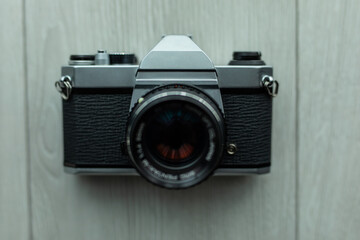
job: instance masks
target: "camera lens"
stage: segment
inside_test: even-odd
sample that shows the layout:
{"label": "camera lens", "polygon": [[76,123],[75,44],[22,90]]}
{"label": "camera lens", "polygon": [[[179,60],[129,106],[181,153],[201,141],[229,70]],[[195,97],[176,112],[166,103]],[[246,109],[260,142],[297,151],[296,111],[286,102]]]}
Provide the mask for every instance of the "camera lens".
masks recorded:
{"label": "camera lens", "polygon": [[196,89],[190,87],[180,86],[165,86],[154,90],[144,96],[140,102],[136,105],[132,111],[128,122],[127,137],[128,152],[133,163],[139,173],[151,182],[167,188],[184,188],[192,186],[206,179],[215,169],[219,163],[222,153],[224,137],[224,125],[222,115],[215,103],[203,93]]}
{"label": "camera lens", "polygon": [[207,138],[207,127],[201,119],[200,110],[188,103],[180,101],[169,101],[164,103],[156,105],[148,114],[145,118],[148,118],[146,131],[144,133],[144,145],[147,151],[152,155],[154,159],[159,161],[159,164],[164,164],[173,167],[182,167],[189,163],[193,163],[204,151],[206,147],[205,141],[202,141]]}

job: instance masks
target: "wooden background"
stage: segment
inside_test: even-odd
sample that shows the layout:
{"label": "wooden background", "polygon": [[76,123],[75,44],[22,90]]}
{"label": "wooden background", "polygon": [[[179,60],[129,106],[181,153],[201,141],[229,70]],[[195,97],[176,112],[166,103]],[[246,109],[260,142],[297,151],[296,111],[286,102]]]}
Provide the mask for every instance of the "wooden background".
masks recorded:
{"label": "wooden background", "polygon": [[[339,1],[333,0],[284,0],[272,1],[230,0],[134,1],[44,0],[0,0],[0,60],[0,239],[87,239],[269,239],[278,240],[359,239],[360,235],[360,124],[360,46],[360,2],[356,0]],[[60,66],[66,64],[69,54],[92,53],[100,48],[116,51],[124,50],[134,52],[141,58],[159,41],[161,34],[188,33],[216,64],[226,64],[230,59],[233,50],[261,50],[267,63],[274,66],[274,75],[281,83],[280,94],[274,101],[273,120],[272,173],[267,175],[250,177],[215,177],[194,188],[180,191],[170,191],[152,186],[139,177],[77,177],[63,173],[61,101],[53,83],[60,77]]]}

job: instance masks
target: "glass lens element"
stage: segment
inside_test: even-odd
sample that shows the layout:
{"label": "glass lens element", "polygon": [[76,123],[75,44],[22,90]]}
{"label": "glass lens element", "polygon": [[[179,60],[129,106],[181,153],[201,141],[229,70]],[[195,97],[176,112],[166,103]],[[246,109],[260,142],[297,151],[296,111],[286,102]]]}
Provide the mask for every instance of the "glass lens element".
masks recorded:
{"label": "glass lens element", "polygon": [[197,109],[189,104],[184,102],[179,102],[173,101],[158,105],[150,112],[146,126],[143,144],[145,144],[147,149],[154,157],[167,164],[179,164],[194,160],[201,154],[206,147],[207,138],[208,138],[207,128],[201,118],[201,112]]}

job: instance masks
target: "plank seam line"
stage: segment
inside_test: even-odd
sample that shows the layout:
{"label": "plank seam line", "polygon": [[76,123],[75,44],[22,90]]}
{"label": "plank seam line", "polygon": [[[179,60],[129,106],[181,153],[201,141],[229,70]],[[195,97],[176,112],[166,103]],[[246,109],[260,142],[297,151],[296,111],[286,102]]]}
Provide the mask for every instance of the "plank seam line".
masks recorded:
{"label": "plank seam line", "polygon": [[32,208],[31,187],[31,175],[30,152],[30,127],[29,108],[28,101],[29,103],[28,82],[27,51],[27,42],[26,19],[26,0],[22,0],[22,19],[23,51],[23,63],[24,75],[23,77],[25,89],[24,93],[25,95],[24,101],[25,101],[24,107],[25,115],[25,124],[26,156],[26,179],[27,199],[28,221],[28,232],[29,234],[28,239],[33,240]]}
{"label": "plank seam line", "polygon": [[299,92],[299,86],[300,88],[299,78],[300,74],[299,69],[299,38],[300,34],[299,29],[299,11],[300,13],[299,4],[299,0],[295,0],[295,201],[295,240],[299,240],[300,238],[299,233],[300,235],[299,228],[299,220],[300,216],[299,215],[300,211],[299,206],[299,195],[300,197],[299,188],[299,183],[300,185],[299,178],[299,142],[300,144],[299,137],[299,97],[300,99]]}

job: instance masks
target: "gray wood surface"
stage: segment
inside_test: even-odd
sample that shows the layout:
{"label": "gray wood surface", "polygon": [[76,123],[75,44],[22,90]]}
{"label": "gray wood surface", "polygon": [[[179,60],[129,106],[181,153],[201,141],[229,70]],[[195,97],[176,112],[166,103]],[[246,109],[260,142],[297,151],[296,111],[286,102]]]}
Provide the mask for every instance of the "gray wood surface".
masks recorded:
{"label": "gray wood surface", "polygon": [[[27,53],[28,83],[28,99],[30,140],[32,219],[34,239],[295,239],[295,234],[295,16],[295,2],[283,0],[274,2],[269,1],[114,1],[26,0]],[[64,174],[62,168],[62,137],[61,102],[58,94],[54,89],[54,81],[60,77],[60,66],[66,63],[68,56],[75,53],[91,53],[99,49],[134,51],[140,58],[166,33],[192,33],[194,39],[216,64],[226,64],[230,59],[233,50],[262,50],[264,59],[275,68],[275,76],[281,80],[282,93],[274,102],[273,169],[270,175],[255,177],[221,177],[213,178],[197,187],[183,191],[169,191],[152,186],[140,178],[108,177],[80,177]]]}
{"label": "gray wood surface", "polygon": [[[237,0],[165,1],[126,0],[121,1],[21,0],[0,1],[0,44],[2,53],[0,59],[0,239],[285,239],[313,240],[318,239],[360,239],[360,194],[358,188],[360,145],[360,74],[358,69],[360,64],[360,28],[359,1],[353,0],[339,2],[334,0],[262,1]],[[161,35],[172,33],[192,34],[195,42],[218,64],[226,64],[230,59],[233,50],[261,50],[267,63],[274,66],[275,76],[281,83],[280,95],[274,100],[273,141],[272,152],[273,164],[271,173],[263,176],[245,177],[214,177],[197,187],[180,191],[170,191],[156,187],[137,177],[80,177],[64,174],[62,166],[62,123],[61,100],[54,88],[54,81],[60,77],[60,66],[66,64],[69,54],[92,53],[102,47],[114,52],[123,50],[136,53],[140,59],[157,43]]]}
{"label": "gray wood surface", "polygon": [[360,193],[359,189],[360,147],[360,74],[359,70],[360,64],[360,18],[359,14],[360,2],[355,0],[347,1],[325,0],[320,1],[303,0],[299,2],[299,99],[299,109],[298,113],[299,135],[299,239],[303,240],[322,239],[360,239]]}
{"label": "gray wood surface", "polygon": [[22,1],[18,0],[12,1],[0,1],[0,47],[1,51],[0,58],[0,142],[0,239],[28,239],[29,232],[29,228],[27,180],[27,164],[26,141],[25,91],[23,49]]}

